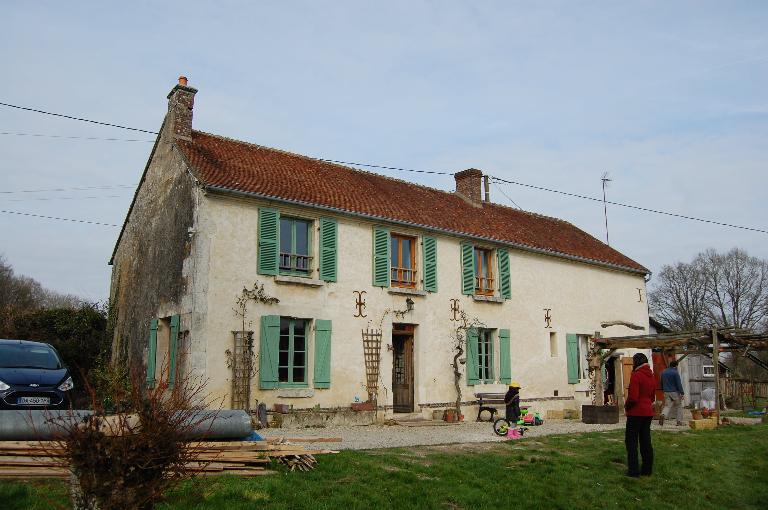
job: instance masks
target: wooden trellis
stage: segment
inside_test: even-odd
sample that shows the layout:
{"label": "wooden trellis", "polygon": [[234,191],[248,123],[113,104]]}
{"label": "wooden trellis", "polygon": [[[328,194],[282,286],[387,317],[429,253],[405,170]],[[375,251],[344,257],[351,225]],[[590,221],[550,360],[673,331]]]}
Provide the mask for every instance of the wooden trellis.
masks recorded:
{"label": "wooden trellis", "polygon": [[232,408],[237,409],[250,410],[251,394],[251,380],[254,374],[254,366],[253,331],[234,331],[234,348],[231,359],[232,377]]}
{"label": "wooden trellis", "polygon": [[366,373],[366,388],[368,395],[369,402],[377,402],[380,360],[382,330],[363,330],[362,335]]}

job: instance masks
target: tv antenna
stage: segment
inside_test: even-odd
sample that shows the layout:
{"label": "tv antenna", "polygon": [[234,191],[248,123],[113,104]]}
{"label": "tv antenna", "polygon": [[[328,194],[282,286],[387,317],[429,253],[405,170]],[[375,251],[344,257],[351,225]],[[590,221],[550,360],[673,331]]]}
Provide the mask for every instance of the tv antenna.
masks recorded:
{"label": "tv antenna", "polygon": [[609,237],[608,223],[607,214],[606,189],[608,183],[612,181],[609,177],[608,172],[604,172],[601,178],[602,184],[603,197],[604,209],[605,227],[606,231],[606,244],[610,246]]}

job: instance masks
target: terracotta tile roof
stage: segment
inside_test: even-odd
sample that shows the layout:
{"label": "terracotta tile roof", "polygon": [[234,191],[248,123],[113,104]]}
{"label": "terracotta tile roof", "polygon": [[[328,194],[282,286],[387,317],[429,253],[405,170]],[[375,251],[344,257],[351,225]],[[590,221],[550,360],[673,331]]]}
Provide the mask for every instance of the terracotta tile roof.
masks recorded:
{"label": "terracotta tile roof", "polygon": [[477,208],[455,194],[311,158],[209,134],[193,131],[191,141],[176,140],[198,178],[206,185],[332,208],[382,219],[399,221],[528,247],[538,251],[616,266],[633,271],[648,272],[646,268],[569,223],[565,221],[490,203]]}

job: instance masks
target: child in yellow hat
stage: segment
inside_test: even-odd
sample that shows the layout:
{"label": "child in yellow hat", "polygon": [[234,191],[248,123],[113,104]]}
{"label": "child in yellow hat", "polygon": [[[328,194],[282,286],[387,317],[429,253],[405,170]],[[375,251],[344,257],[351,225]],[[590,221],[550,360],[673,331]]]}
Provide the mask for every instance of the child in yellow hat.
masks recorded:
{"label": "child in yellow hat", "polygon": [[511,424],[515,424],[519,420],[520,414],[520,398],[519,391],[521,387],[520,382],[512,381],[506,394],[504,399],[506,408],[506,420]]}

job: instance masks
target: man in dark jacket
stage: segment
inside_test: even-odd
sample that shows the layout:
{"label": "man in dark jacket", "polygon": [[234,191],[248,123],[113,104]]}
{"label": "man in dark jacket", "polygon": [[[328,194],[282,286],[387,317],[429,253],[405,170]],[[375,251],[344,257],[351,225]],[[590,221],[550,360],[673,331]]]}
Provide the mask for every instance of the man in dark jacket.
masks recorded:
{"label": "man in dark jacket", "polygon": [[670,362],[669,367],[664,370],[661,375],[661,382],[664,395],[665,404],[659,419],[659,424],[663,426],[665,418],[673,412],[676,418],[676,426],[683,426],[683,404],[684,392],[680,376],[677,369],[678,361],[674,360]]}
{"label": "man in dark jacket", "polygon": [[520,397],[519,392],[521,385],[517,382],[513,381],[509,386],[508,392],[505,394],[504,401],[506,408],[506,413],[505,418],[512,426],[519,420],[520,414]]}
{"label": "man in dark jacket", "polygon": [[[633,356],[633,371],[631,376],[625,405],[626,423],[625,438],[628,460],[628,476],[635,477],[642,475],[651,475],[653,463],[653,451],[650,432],[650,427],[654,412],[653,407],[656,386],[653,372],[649,366],[647,357],[643,353],[638,353]],[[642,461],[642,469],[638,468],[638,439]]]}

